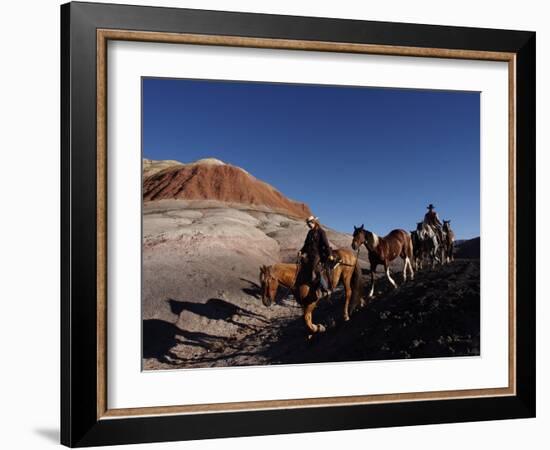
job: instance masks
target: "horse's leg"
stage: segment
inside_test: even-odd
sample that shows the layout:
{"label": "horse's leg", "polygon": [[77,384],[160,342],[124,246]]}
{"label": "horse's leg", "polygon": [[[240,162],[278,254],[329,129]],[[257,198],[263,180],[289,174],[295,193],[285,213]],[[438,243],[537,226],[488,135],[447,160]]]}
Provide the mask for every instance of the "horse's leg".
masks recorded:
{"label": "horse's leg", "polygon": [[352,293],[351,286],[351,276],[353,272],[349,271],[351,272],[348,274],[342,274],[344,283],[345,293],[344,317],[344,321],[349,321],[349,305]]}
{"label": "horse's leg", "polygon": [[343,280],[344,276],[341,264],[340,266],[339,266],[332,270],[332,276],[330,280],[331,286],[329,287],[333,290],[335,290],[339,283],[342,278]]}
{"label": "horse's leg", "polygon": [[436,244],[432,242],[432,248],[430,253],[431,255],[432,265],[432,269],[434,269],[437,262],[440,262],[438,254],[439,254],[439,246]]}
{"label": "horse's leg", "polygon": [[397,289],[397,286],[390,274],[389,266],[388,262],[384,262],[384,267],[387,279],[388,279],[395,289]]}
{"label": "horse's leg", "polygon": [[410,244],[408,247],[408,251],[407,258],[409,266],[410,276],[411,280],[414,280],[414,273],[413,266],[411,262],[412,259],[414,259],[414,252],[411,241]]}
{"label": "horse's leg", "polygon": [[411,258],[413,258],[413,256],[410,247],[408,248],[404,247],[402,250],[401,257],[404,261],[403,276],[403,281],[406,282],[407,278],[407,269],[408,269],[411,276],[411,280],[414,279],[414,272],[412,268]]}
{"label": "horse's leg", "polygon": [[407,277],[406,273],[407,269],[408,268],[411,280],[414,280],[414,273],[411,261],[409,257],[407,255],[405,258],[405,265],[403,274],[404,276],[404,280],[405,282]]}
{"label": "horse's leg", "polygon": [[432,263],[433,265],[433,242],[431,243],[427,242],[426,244],[425,257],[425,261],[428,268]]}
{"label": "horse's leg", "polygon": [[318,332],[317,327],[312,321],[312,313],[316,305],[316,301],[310,302],[308,298],[311,292],[310,288],[306,285],[302,285],[296,290],[300,300],[299,303],[302,304],[305,324],[308,329],[312,334]]}
{"label": "horse's leg", "polygon": [[409,259],[409,264],[410,276],[411,280],[414,280],[414,277],[415,275],[413,267]]}
{"label": "horse's leg", "polygon": [[371,270],[370,268],[371,276],[371,288],[369,294],[369,298],[372,298],[374,295],[374,287],[375,283],[374,274],[376,270],[377,265],[375,263],[374,266],[371,262]]}
{"label": "horse's leg", "polygon": [[310,303],[309,303],[304,306],[304,318],[306,325],[308,329],[312,334],[325,331],[325,327],[320,324],[314,324],[312,318],[312,314],[317,305],[318,300],[316,300]]}

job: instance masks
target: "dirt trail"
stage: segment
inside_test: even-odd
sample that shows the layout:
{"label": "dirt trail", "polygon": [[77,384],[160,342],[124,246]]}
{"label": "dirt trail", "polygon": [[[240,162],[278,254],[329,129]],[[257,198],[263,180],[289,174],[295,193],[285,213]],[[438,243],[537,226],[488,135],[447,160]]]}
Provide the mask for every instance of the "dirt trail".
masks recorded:
{"label": "dirt trail", "polygon": [[[327,326],[326,332],[307,339],[300,308],[291,296],[285,295],[285,290],[280,290],[278,303],[268,309],[260,303],[258,285],[248,280],[248,287],[242,290],[246,299],[211,298],[202,303],[173,299],[166,300],[167,305],[178,321],[170,322],[155,318],[145,319],[143,323],[144,355],[144,369],[161,369],[325,362],[479,355],[480,305],[479,260],[458,260],[451,264],[418,272],[415,280],[402,284],[400,273],[394,277],[401,286],[395,292],[378,273],[376,297],[363,308],[354,312],[349,323],[342,320],[343,292],[339,290],[321,304],[314,314],[314,320]],[[366,289],[368,277],[364,275]]]}

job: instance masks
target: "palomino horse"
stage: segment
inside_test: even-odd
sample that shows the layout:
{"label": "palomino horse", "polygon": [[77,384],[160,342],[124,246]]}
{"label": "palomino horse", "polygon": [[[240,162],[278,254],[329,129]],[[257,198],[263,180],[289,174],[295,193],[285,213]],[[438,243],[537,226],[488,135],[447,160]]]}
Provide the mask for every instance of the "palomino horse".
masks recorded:
{"label": "palomino horse", "polygon": [[441,251],[441,250],[437,234],[430,225],[428,225],[423,222],[417,222],[417,232],[419,240],[421,258],[424,259],[426,256],[431,262],[431,267],[434,269],[436,262],[441,262],[440,258],[438,255]]}
{"label": "palomino horse", "polygon": [[[302,266],[297,264],[278,263],[273,265],[260,267],[260,281],[262,292],[262,301],[265,306],[270,306],[275,300],[279,284],[292,292],[296,300],[302,306],[306,326],[311,333],[323,332],[326,328],[322,325],[313,323],[312,315],[320,299],[316,288],[311,285],[310,277],[305,270],[301,270]],[[334,257],[331,263],[332,267],[330,278],[331,287],[335,288],[340,283],[344,285],[345,293],[344,320],[349,320],[349,307],[357,305],[361,300],[362,287],[358,262],[349,249],[339,249],[334,251]]]}
{"label": "palomino horse", "polygon": [[365,230],[363,224],[359,227],[354,227],[352,246],[354,250],[359,249],[361,245],[365,245],[369,252],[368,255],[370,264],[371,280],[371,289],[368,297],[372,297],[374,293],[374,274],[378,265],[383,264],[386,276],[390,283],[396,288],[398,287],[390,274],[389,263],[400,255],[404,261],[403,278],[405,282],[407,278],[407,268],[409,268],[411,279],[415,279],[411,261],[413,257],[413,246],[411,236],[405,230],[399,229],[394,230],[384,237],[380,237],[371,231]]}
{"label": "palomino horse", "polygon": [[448,262],[454,261],[454,246],[455,236],[453,231],[450,226],[450,220],[443,220],[443,229],[445,238],[444,243],[444,257],[447,263]]}
{"label": "palomino horse", "polygon": [[[354,253],[350,249],[342,248],[333,252],[334,256],[332,263],[332,270],[330,277],[331,288],[334,289],[341,283],[344,287],[345,291],[345,300],[343,317],[345,321],[349,321],[349,315],[361,300],[362,287],[361,274],[358,259]],[[350,300],[351,302],[351,311],[350,308]]]}
{"label": "palomino horse", "polygon": [[268,307],[276,300],[276,296],[279,285],[280,285],[286,288],[290,291],[292,290],[297,277],[298,269],[298,265],[289,263],[278,263],[270,266],[262,265],[260,268],[260,274],[259,278],[260,282],[262,303]]}

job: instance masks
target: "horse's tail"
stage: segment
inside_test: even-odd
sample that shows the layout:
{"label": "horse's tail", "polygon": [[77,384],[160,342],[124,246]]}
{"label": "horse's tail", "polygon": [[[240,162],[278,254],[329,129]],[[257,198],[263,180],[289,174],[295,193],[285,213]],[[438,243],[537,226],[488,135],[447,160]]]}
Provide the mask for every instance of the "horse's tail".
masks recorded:
{"label": "horse's tail", "polygon": [[358,258],[357,258],[353,274],[352,273],[351,286],[352,292],[349,307],[349,313],[350,315],[361,302],[363,291],[363,285],[361,277],[361,270],[359,264]]}

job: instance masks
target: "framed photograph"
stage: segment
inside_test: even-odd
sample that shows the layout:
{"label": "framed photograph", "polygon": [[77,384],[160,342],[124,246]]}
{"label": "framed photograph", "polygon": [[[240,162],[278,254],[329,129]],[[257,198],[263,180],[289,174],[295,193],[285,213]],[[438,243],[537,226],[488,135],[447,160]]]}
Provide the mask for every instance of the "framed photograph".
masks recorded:
{"label": "framed photograph", "polygon": [[62,337],[61,441],[70,447],[535,417],[535,32],[531,32],[71,2],[61,7]]}

